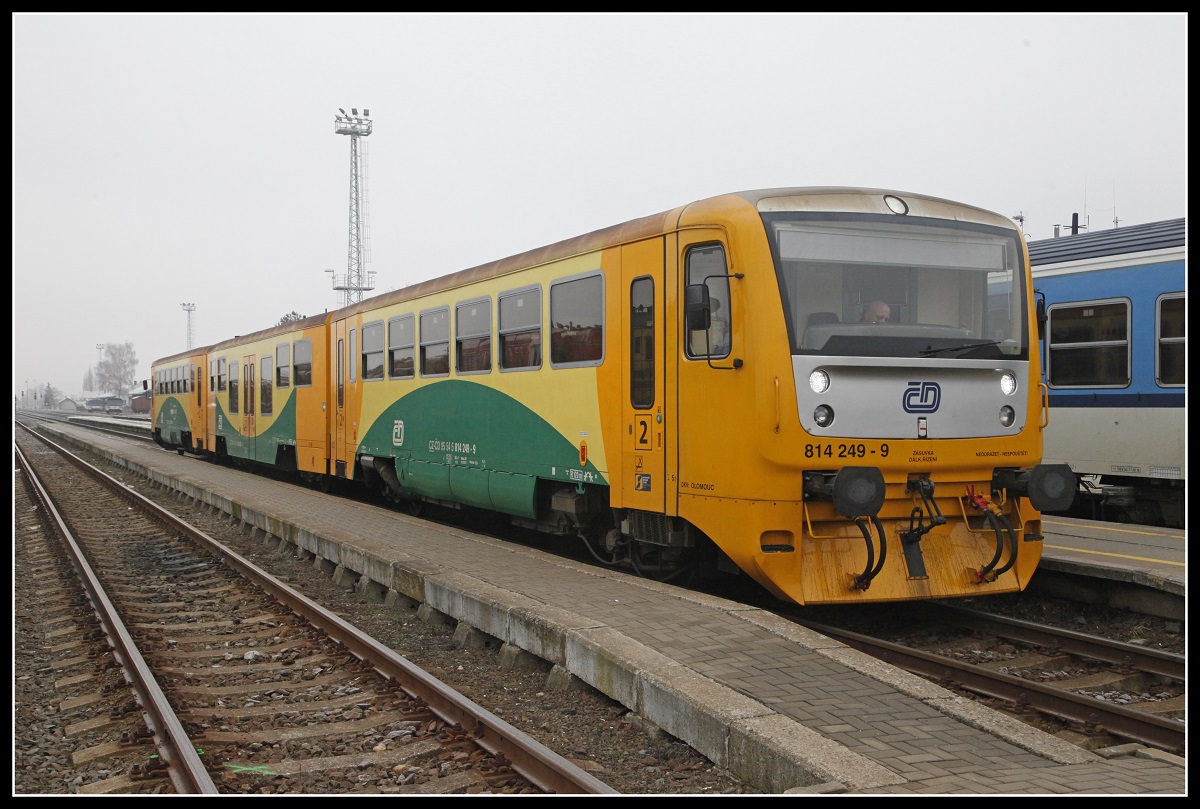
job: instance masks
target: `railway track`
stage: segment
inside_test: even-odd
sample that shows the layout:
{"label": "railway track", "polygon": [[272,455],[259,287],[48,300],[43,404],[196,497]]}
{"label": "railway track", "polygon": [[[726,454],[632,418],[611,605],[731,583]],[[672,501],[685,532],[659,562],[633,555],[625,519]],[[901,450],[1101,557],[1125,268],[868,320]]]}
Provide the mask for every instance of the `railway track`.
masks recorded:
{"label": "railway track", "polygon": [[[236,554],[63,450],[52,451],[22,430],[17,438],[23,478],[37,490],[38,510],[64,533],[85,586],[76,585],[67,566],[48,545],[21,548],[55,601],[29,606],[23,617],[47,621],[47,641],[53,662],[43,669],[57,674],[64,731],[75,736],[72,759],[80,792],[277,793],[610,793],[614,790]],[[33,537],[32,508],[24,511],[22,538]],[[89,603],[99,618],[86,615]]]}
{"label": "railway track", "polygon": [[[1039,712],[1020,696],[1012,697],[991,695],[989,690],[983,689],[975,690],[957,685],[942,673],[925,676],[964,693],[969,693],[1000,711],[1012,714],[1032,725],[1064,737],[1087,748],[1096,749],[1140,737],[1114,735],[1109,729],[1098,720],[1071,718],[1069,714],[1059,715],[1053,712]],[[994,636],[995,640],[982,649],[982,653],[976,657],[991,657],[990,662],[1000,667],[1020,667],[1025,665],[1024,661],[1016,660],[1012,651],[997,652],[997,648],[1003,645],[1015,646],[1012,639],[1003,640]],[[1183,701],[1182,692],[1174,695],[1168,693],[1156,694],[1139,687],[1139,691],[1144,691],[1153,698],[1151,702],[1157,703],[1157,707],[1169,707]],[[1125,700],[1137,693],[1127,685],[1117,695],[1112,689],[1097,691],[1097,695],[1083,694],[1088,700],[1107,699],[1111,696],[1116,700]],[[259,558],[258,547],[265,549],[271,544],[265,539],[239,545],[241,552],[250,553],[261,564],[265,564],[265,559]],[[1061,666],[1056,669],[1049,667],[1039,672],[1026,671],[1024,676],[1039,679],[1043,677],[1050,678],[1063,678],[1061,671],[1068,671]],[[901,626],[915,631],[920,624],[914,623],[912,618],[906,617],[897,623]],[[1088,612],[1088,622],[1092,622],[1094,617],[1085,605],[1078,605],[1079,613],[1075,613],[1073,608],[1073,615]],[[1172,749],[1170,743],[1163,744],[1157,741],[1147,741],[1151,746],[1166,749]],[[970,656],[971,649],[957,649],[951,653]],[[739,594],[720,593],[722,597],[742,599]],[[306,573],[292,575],[298,576],[297,582],[302,576],[306,582],[308,578]],[[899,666],[905,667],[894,658],[885,658]],[[831,626],[827,634],[834,636],[839,636]],[[139,488],[141,486],[130,479],[127,484]],[[1176,715],[1169,712],[1164,716],[1169,719],[1174,719]],[[1033,597],[1026,597],[1026,601],[1041,601]],[[468,689],[478,699],[482,698],[475,691]],[[159,498],[148,490],[145,495]],[[505,717],[513,717],[508,711],[503,711]],[[1178,696],[1178,700],[1172,704],[1172,696]],[[558,749],[575,749],[582,750],[582,748],[564,748],[559,745]],[[1174,646],[1174,643],[1164,642],[1164,646]],[[944,665],[935,671],[940,673],[944,669]],[[1022,607],[1036,605],[1022,603]],[[169,499],[176,499],[175,495],[169,495]],[[1162,635],[1158,635],[1158,640],[1164,640]],[[888,611],[893,610],[893,606],[888,606]],[[828,631],[820,627],[816,628],[821,631]],[[164,502],[168,496],[162,496]],[[769,609],[765,605],[762,609]],[[865,611],[858,611],[864,615]],[[850,646],[857,646],[855,642]],[[975,645],[980,646],[977,640]],[[217,531],[214,527],[210,530]],[[918,642],[913,646],[919,646]],[[946,637],[943,632],[942,637]]]}
{"label": "railway track", "polygon": [[793,615],[795,621],[889,663],[945,685],[993,701],[998,709],[1017,713],[1033,724],[1047,723],[1060,726],[1059,732],[1078,735],[1084,746],[1106,746],[1113,742],[1136,742],[1182,756],[1185,749],[1185,661],[1182,655],[941,603],[892,605],[885,616],[827,623]]}

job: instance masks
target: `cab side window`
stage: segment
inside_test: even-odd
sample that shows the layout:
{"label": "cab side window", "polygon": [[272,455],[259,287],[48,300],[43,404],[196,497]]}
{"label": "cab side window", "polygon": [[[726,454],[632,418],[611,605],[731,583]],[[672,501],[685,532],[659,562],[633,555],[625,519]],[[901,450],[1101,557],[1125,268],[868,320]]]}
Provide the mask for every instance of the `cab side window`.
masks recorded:
{"label": "cab side window", "polygon": [[691,247],[686,254],[686,285],[703,284],[709,288],[710,316],[709,329],[689,332],[686,350],[688,358],[715,358],[728,356],[731,349],[730,291],[726,259],[723,246],[718,243]]}

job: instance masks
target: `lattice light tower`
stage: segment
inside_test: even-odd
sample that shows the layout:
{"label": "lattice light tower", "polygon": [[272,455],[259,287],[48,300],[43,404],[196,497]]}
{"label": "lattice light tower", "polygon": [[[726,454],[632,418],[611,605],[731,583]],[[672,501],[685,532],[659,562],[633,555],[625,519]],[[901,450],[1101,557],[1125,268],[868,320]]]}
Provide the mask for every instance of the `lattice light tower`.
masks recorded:
{"label": "lattice light tower", "polygon": [[186,346],[188,350],[191,350],[193,344],[192,335],[192,313],[196,308],[194,303],[182,303],[181,306],[187,313],[187,339]]}
{"label": "lattice light tower", "polygon": [[363,166],[360,157],[360,139],[370,135],[372,131],[372,122],[369,117],[369,109],[364,108],[361,117],[357,108],[352,108],[350,115],[343,109],[339,108],[340,115],[335,117],[335,133],[350,136],[351,148],[350,204],[349,219],[349,242],[347,272],[344,276],[333,272],[333,288],[343,293],[341,305],[345,306],[362,300],[363,292],[373,290],[375,273],[365,271],[366,257],[364,250],[364,224],[365,216],[363,209],[365,182]]}

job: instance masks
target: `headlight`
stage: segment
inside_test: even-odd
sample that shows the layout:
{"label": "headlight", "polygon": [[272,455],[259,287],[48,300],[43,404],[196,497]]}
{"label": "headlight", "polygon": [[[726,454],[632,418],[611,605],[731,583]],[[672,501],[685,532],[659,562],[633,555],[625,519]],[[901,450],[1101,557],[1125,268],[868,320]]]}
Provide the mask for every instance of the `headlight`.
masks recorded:
{"label": "headlight", "polygon": [[830,387],[830,381],[828,373],[822,370],[815,370],[809,374],[809,381],[810,389],[815,393],[820,394],[825,392]]}
{"label": "headlight", "polygon": [[813,416],[817,426],[824,428],[829,426],[834,421],[834,413],[831,407],[824,405],[820,405],[814,411]]}
{"label": "headlight", "polygon": [[999,418],[1001,425],[1005,427],[1011,427],[1015,420],[1015,410],[1010,406],[1005,405],[1000,409]]}
{"label": "headlight", "polygon": [[1017,389],[1017,381],[1014,375],[1010,372],[1005,371],[1000,378],[1000,384],[1003,395],[1013,395]]}

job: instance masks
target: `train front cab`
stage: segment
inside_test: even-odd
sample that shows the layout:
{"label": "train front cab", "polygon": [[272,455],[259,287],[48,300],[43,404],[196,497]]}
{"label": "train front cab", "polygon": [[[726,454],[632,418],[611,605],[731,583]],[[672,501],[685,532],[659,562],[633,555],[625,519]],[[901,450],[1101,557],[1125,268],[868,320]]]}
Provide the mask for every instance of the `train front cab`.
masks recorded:
{"label": "train front cab", "polygon": [[[1040,510],[1055,510],[1074,495],[1069,468],[1039,465],[1045,394],[1039,384],[1034,305],[1023,278],[1023,242],[1009,221],[974,209],[947,210],[941,201],[905,197],[903,221],[882,195],[847,193],[760,200],[758,206],[689,207],[670,255],[677,305],[666,317],[682,324],[678,341],[664,343],[665,390],[679,393],[662,411],[669,428],[656,432],[657,412],[634,413],[623,426],[633,452],[618,476],[622,496],[666,481],[666,509],[712,538],[734,564],[782,599],[811,604],[938,598],[1018,591],[1028,584],[1041,555]],[[885,325],[856,322],[873,298],[890,300],[895,318]],[[669,448],[661,458],[638,449],[639,418],[649,418],[651,441]]]}
{"label": "train front cab", "polygon": [[208,447],[204,426],[204,414],[206,406],[206,387],[205,383],[206,349],[200,349],[164,358],[153,363],[149,385],[152,395],[151,419],[153,439],[162,447],[184,453],[203,453]]}

